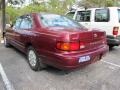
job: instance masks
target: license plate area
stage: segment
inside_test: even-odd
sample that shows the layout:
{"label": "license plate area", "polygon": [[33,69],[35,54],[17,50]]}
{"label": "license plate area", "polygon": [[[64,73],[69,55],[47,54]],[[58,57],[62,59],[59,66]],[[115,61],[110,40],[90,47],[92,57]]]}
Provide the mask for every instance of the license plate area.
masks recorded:
{"label": "license plate area", "polygon": [[79,58],[79,63],[83,62],[90,61],[90,59],[91,59],[89,55],[85,56],[83,56]]}

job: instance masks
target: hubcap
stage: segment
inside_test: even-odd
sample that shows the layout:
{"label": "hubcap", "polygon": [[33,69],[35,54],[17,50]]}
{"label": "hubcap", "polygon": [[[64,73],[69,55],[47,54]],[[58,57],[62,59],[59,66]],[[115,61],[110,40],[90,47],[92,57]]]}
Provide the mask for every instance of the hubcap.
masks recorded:
{"label": "hubcap", "polygon": [[28,54],[28,57],[30,65],[34,67],[36,65],[37,61],[36,59],[37,59],[35,52],[32,50],[30,50]]}

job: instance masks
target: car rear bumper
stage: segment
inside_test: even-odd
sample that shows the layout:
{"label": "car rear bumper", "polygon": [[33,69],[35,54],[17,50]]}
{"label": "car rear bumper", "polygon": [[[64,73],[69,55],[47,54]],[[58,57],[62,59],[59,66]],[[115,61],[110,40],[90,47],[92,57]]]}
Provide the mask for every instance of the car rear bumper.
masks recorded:
{"label": "car rear bumper", "polygon": [[[70,70],[74,69],[87,65],[95,62],[101,59],[108,51],[109,50],[107,45],[103,47],[96,50],[86,52],[82,53],[67,53],[61,54],[63,53],[59,54],[55,54],[51,57],[48,58],[46,62],[48,64],[60,69],[65,70]],[[79,58],[83,56],[88,56],[89,55],[90,56],[90,60],[89,61],[81,62],[79,64]]]}
{"label": "car rear bumper", "polygon": [[115,37],[111,35],[107,36],[107,41],[108,45],[113,46],[119,46],[120,44],[120,36]]}

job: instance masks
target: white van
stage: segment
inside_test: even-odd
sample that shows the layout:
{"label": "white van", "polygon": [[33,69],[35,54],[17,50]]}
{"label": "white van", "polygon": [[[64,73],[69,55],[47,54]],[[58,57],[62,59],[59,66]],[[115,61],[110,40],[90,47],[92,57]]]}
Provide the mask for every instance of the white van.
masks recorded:
{"label": "white van", "polygon": [[75,11],[71,11],[66,14],[66,16],[70,17],[80,23],[84,26],[90,29],[92,28],[96,28],[101,30],[106,31],[108,44],[111,47],[120,45],[120,8],[118,7],[107,7],[105,8],[95,8],[81,9],[79,8]]}

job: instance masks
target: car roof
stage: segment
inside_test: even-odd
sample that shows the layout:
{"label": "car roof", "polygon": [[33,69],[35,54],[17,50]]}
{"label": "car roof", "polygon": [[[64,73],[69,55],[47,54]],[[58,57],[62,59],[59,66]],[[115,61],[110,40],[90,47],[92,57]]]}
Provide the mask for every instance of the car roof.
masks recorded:
{"label": "car roof", "polygon": [[[102,7],[98,8],[89,8],[86,10],[90,10],[99,9],[103,9],[107,8],[112,9],[120,9],[120,7]],[[78,8],[77,11],[85,10],[85,8]]]}
{"label": "car roof", "polygon": [[18,19],[20,17],[24,17],[28,15],[34,15],[37,14],[35,15],[45,14],[49,14],[56,15],[60,15],[58,14],[46,12],[34,12],[25,14],[19,16]]}

